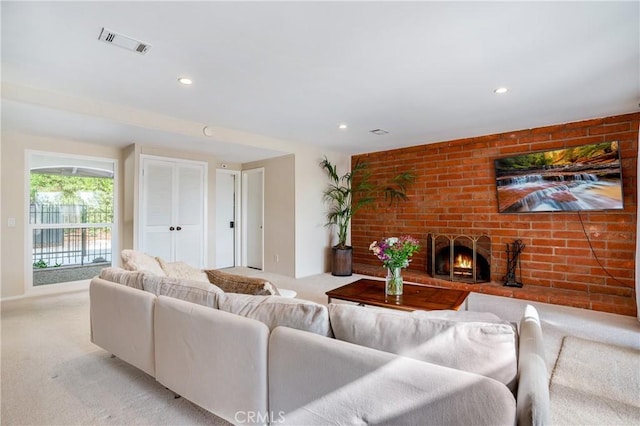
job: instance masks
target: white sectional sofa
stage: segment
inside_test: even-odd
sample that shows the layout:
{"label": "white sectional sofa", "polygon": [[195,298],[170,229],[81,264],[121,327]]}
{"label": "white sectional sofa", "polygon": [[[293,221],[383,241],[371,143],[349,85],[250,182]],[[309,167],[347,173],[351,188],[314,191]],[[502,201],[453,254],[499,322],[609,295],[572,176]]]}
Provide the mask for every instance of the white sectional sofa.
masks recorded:
{"label": "white sectional sofa", "polygon": [[[402,424],[513,425],[548,424],[548,379],[543,356],[539,323],[534,309],[528,309],[517,335],[514,327],[488,315],[467,312],[399,313],[348,305],[325,305],[277,296],[256,296],[224,292],[212,284],[108,268],[90,284],[92,342],[125,361],[155,377],[158,382],[201,407],[234,424],[277,424],[306,425],[343,424]],[[387,337],[376,341],[376,332]],[[474,345],[484,346],[475,352]]]}

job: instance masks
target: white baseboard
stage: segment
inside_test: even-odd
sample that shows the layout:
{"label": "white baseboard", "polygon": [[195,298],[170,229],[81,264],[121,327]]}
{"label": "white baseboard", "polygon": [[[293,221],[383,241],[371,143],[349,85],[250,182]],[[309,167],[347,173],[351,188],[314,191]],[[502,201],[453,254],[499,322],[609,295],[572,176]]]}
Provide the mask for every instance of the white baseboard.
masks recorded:
{"label": "white baseboard", "polygon": [[50,284],[31,288],[21,295],[0,298],[0,303],[15,300],[46,295],[52,295],[85,290],[89,288],[90,279],[83,280],[62,283]]}

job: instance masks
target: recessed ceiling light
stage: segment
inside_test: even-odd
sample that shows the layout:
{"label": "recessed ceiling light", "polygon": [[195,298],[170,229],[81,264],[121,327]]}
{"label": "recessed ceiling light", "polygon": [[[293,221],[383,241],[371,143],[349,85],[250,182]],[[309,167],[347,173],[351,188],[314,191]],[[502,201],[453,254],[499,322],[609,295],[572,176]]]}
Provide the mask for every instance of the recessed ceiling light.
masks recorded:
{"label": "recessed ceiling light", "polygon": [[348,128],[347,124],[343,123],[339,124],[338,128],[342,130],[343,130]]}
{"label": "recessed ceiling light", "polygon": [[500,87],[498,88],[497,88],[493,91],[497,94],[503,94],[508,92],[508,88],[504,87]]}
{"label": "recessed ceiling light", "polygon": [[178,82],[184,85],[190,85],[194,82],[192,80],[186,77],[180,77],[179,79],[178,77]]}

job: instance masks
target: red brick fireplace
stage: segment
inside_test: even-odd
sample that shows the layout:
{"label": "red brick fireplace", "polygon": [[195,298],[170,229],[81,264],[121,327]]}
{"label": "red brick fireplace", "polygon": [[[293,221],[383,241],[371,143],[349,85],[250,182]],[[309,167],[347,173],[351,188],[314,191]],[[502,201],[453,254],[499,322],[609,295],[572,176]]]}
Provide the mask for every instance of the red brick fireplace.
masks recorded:
{"label": "red brick fireplace", "polygon": [[[368,250],[370,242],[387,236],[412,235],[421,240],[423,248],[414,258],[405,276],[405,280],[427,284],[467,289],[471,291],[636,316],[635,293],[635,245],[636,233],[638,132],[640,113],[630,114],[417,146],[354,156],[352,162],[359,159],[369,163],[373,181],[381,183],[401,171],[413,170],[417,176],[416,182],[409,188],[409,199],[392,208],[382,199],[368,209],[360,210],[352,222],[352,244],[354,248],[354,272],[382,276],[386,273],[378,261]],[[607,141],[619,141],[621,149],[624,196],[624,210],[576,213],[572,212],[505,214],[498,213],[493,162],[495,158],[536,151],[561,148]],[[429,232],[445,234],[489,235],[491,239],[490,268],[490,282],[474,283],[444,280],[427,274],[427,239]],[[506,244],[520,239],[526,246],[520,257],[523,288],[505,287],[501,284],[507,268]],[[596,254],[592,253],[582,225]],[[599,261],[611,276],[599,265]]]}

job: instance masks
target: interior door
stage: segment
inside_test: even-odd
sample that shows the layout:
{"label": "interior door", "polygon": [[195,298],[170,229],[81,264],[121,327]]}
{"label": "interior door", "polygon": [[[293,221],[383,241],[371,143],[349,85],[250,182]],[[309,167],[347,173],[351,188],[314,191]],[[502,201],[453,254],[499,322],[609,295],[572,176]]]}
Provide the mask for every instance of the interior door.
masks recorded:
{"label": "interior door", "polygon": [[236,254],[236,236],[237,232],[236,213],[235,205],[236,201],[236,184],[237,172],[232,172],[221,170],[217,170],[216,175],[216,257],[215,268],[223,268],[234,267],[236,263],[235,252]]}
{"label": "interior door", "polygon": [[176,167],[175,194],[176,203],[174,207],[176,212],[175,225],[175,246],[174,261],[182,261],[192,266],[200,268],[205,267],[204,250],[204,213],[205,208],[204,177],[204,167],[199,164],[178,163]]}
{"label": "interior door", "polygon": [[173,233],[170,229],[173,225],[174,220],[173,215],[174,196],[173,185],[173,174],[174,164],[171,162],[153,159],[145,159],[142,164],[143,168],[142,178],[143,184],[141,210],[142,208],[142,216],[140,246],[140,250],[153,256],[157,256],[169,260],[173,259]]}
{"label": "interior door", "polygon": [[263,218],[264,214],[263,179],[264,169],[254,169],[243,173],[243,179],[244,203],[245,207],[244,212],[246,219],[244,222],[246,233],[245,243],[246,251],[246,261],[245,266],[261,270],[263,267]]}

